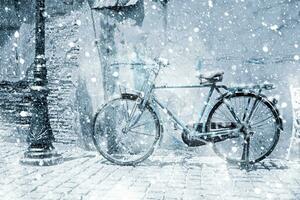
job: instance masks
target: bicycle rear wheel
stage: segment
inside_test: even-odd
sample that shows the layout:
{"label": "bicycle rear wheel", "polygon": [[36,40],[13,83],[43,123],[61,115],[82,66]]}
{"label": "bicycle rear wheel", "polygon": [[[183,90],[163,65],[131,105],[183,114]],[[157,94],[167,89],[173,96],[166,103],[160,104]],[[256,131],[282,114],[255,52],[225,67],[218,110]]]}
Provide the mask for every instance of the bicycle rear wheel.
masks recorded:
{"label": "bicycle rear wheel", "polygon": [[123,97],[111,101],[102,107],[100,111],[96,113],[94,120],[93,140],[96,147],[100,154],[108,160],[119,165],[134,165],[148,158],[152,153],[160,136],[160,126],[158,118],[155,112],[148,104],[144,110],[140,110],[136,95],[123,95]]}
{"label": "bicycle rear wheel", "polygon": [[252,93],[236,93],[222,99],[214,106],[209,114],[206,124],[206,131],[222,130],[222,126],[215,126],[219,123],[228,124],[234,124],[235,128],[239,128],[238,134],[234,137],[231,137],[220,139],[219,142],[214,143],[213,148],[216,154],[224,158],[228,161],[236,163],[248,163],[252,164],[260,161],[267,157],[274,149],[278,141],[282,127],[282,123],[277,110],[270,101],[263,97]]}

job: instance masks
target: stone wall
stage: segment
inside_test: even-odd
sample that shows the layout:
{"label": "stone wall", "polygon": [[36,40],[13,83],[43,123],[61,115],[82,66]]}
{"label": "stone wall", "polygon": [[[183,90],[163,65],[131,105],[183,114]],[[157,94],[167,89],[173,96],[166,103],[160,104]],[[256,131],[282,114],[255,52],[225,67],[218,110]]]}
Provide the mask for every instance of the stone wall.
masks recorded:
{"label": "stone wall", "polygon": [[[78,30],[80,24],[77,20],[81,14],[71,8],[62,10],[58,14],[54,12],[49,12],[53,15],[46,20],[46,53],[48,76],[48,86],[50,90],[48,101],[50,122],[56,141],[66,143],[82,143],[83,140],[78,140],[82,137],[81,130],[81,124],[86,127],[82,130],[88,130],[90,118],[85,115],[87,105],[88,95],[84,87],[84,82],[79,80],[79,34]],[[12,120],[12,115],[19,115],[21,106],[19,97],[25,98],[29,92],[29,86],[21,88],[16,87],[9,90],[17,90],[17,92],[8,92],[4,86],[0,85],[0,114],[2,114],[0,120],[0,130],[2,133],[6,131],[8,135],[13,135],[14,137],[19,134],[24,140],[26,137],[26,133],[29,129],[30,119],[24,120]],[[32,67],[32,63],[34,59],[34,24],[23,24],[19,30],[20,37],[18,47],[18,52],[23,60],[21,65],[22,77],[19,77],[12,74],[4,73],[0,74],[0,80],[5,82],[15,80],[22,79],[31,83],[33,78]],[[6,67],[6,72],[15,68],[14,63],[11,61]],[[26,109],[30,111],[30,102],[25,102]],[[14,41],[8,41],[6,47],[12,46]],[[81,99],[81,93],[86,94]],[[20,132],[20,128],[25,131]]]}
{"label": "stone wall", "polygon": [[46,31],[46,51],[48,74],[48,84],[50,91],[48,98],[49,112],[50,121],[56,140],[64,142],[73,142],[77,141],[77,137],[76,133],[79,134],[77,128],[74,127],[75,121],[77,119],[76,112],[75,98],[77,85],[78,85],[77,79],[79,67],[78,59],[79,57],[78,32],[78,26],[76,23],[76,14],[53,17],[47,22]]}

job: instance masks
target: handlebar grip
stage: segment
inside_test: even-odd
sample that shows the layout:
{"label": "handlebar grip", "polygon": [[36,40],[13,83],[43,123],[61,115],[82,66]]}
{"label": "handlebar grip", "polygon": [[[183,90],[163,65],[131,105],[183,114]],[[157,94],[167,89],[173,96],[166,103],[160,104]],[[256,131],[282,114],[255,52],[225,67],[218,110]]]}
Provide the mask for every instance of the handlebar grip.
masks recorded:
{"label": "handlebar grip", "polygon": [[269,90],[275,89],[275,86],[272,84],[264,84],[263,87],[264,89]]}

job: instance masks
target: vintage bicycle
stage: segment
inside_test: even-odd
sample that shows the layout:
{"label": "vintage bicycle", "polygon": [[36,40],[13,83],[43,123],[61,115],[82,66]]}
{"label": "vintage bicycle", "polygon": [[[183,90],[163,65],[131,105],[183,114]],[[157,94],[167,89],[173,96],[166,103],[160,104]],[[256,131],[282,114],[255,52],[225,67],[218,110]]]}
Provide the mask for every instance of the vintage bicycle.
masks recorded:
{"label": "vintage bicycle", "polygon": [[[191,147],[200,146],[210,144],[213,148],[215,153],[228,161],[240,164],[253,164],[262,160],[268,156],[274,149],[279,139],[280,134],[283,129],[282,122],[279,111],[276,107],[276,100],[269,100],[262,92],[265,90],[270,90],[274,89],[273,84],[264,84],[240,87],[228,87],[219,83],[222,81],[224,73],[216,73],[211,76],[199,75],[200,83],[196,85],[178,86],[155,86],[155,81],[161,69],[169,64],[163,59],[156,59],[154,65],[147,68],[148,72],[148,78],[144,83],[141,91],[133,92],[135,93],[122,92],[121,97],[111,100],[96,112],[93,123],[93,141],[97,149],[103,157],[112,162],[119,165],[135,165],[143,161],[149,157],[157,146],[162,134],[163,126],[162,122],[159,116],[158,109],[161,109],[176,125],[182,129],[182,139],[184,143]],[[162,104],[154,94],[154,90],[170,88],[210,88],[210,89],[198,122],[191,126],[186,124],[171,112],[167,107]],[[210,110],[207,109],[216,90],[218,96],[214,104]],[[204,113],[209,113],[204,117]]]}

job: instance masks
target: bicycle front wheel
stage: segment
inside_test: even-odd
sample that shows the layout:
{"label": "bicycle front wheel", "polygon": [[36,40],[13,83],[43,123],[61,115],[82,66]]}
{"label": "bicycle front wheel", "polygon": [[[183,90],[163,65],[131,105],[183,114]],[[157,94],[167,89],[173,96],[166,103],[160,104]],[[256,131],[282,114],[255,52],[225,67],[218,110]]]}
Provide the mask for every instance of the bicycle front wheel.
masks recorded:
{"label": "bicycle front wheel", "polygon": [[252,164],[260,161],[268,156],[274,149],[279,139],[279,137],[282,127],[282,123],[277,110],[271,102],[262,96],[250,93],[236,93],[222,99],[214,106],[209,114],[206,125],[206,132],[225,129],[227,129],[231,127],[239,130],[235,136],[219,138],[218,142],[214,143],[213,148],[216,154],[224,158],[228,161],[238,163],[248,163]]}
{"label": "bicycle front wheel", "polygon": [[142,111],[140,108],[137,96],[133,95],[123,95],[122,98],[115,99],[104,105],[100,111],[96,113],[94,120],[93,140],[96,147],[100,154],[108,160],[119,165],[134,165],[148,158],[152,153],[160,136],[160,125],[158,117],[152,108],[148,105]]}

